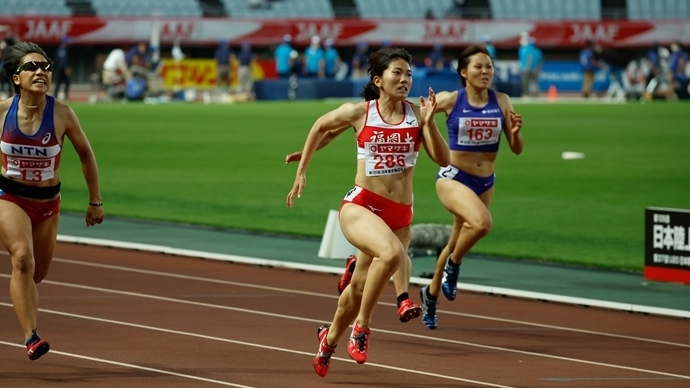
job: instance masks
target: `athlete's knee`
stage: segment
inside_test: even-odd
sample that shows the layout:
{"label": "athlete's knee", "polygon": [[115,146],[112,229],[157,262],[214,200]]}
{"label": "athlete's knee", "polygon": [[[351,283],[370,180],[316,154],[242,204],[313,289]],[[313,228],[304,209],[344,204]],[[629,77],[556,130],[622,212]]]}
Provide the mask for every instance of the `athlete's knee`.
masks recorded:
{"label": "athlete's knee", "polygon": [[363,293],[366,277],[366,273],[365,271],[364,276],[353,276],[349,285],[348,286],[353,297],[360,297]]}
{"label": "athlete's knee", "polygon": [[477,236],[483,237],[489,234],[493,226],[493,223],[491,217],[479,217],[479,218],[472,220],[464,222],[463,228],[466,229]]}
{"label": "athlete's knee", "polygon": [[390,244],[382,249],[380,253],[377,258],[383,264],[394,272],[407,260],[407,255],[404,249],[401,244]]}
{"label": "athlete's knee", "polygon": [[35,270],[35,262],[31,253],[28,249],[17,249],[11,253],[11,257],[13,269],[13,272],[17,273],[23,276],[29,276],[33,277]]}

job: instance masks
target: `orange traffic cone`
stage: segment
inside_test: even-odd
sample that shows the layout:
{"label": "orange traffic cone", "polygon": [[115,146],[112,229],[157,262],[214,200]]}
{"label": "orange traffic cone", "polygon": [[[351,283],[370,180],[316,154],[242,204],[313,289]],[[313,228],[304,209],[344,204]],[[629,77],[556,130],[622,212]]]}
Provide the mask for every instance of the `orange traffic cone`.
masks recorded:
{"label": "orange traffic cone", "polygon": [[553,84],[551,84],[548,89],[547,97],[549,101],[555,101],[557,98],[557,89],[555,85]]}

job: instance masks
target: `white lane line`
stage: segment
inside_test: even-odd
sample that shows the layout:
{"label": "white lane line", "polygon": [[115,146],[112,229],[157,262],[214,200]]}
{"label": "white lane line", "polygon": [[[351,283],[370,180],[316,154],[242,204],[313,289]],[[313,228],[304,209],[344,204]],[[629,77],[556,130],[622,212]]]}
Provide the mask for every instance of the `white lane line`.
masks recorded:
{"label": "white lane line", "polygon": [[[58,235],[57,240],[62,242],[104,247],[109,247],[160,253],[177,256],[194,257],[229,262],[295,269],[307,271],[340,274],[342,269],[331,266],[297,263],[286,261],[264,259],[234,255],[175,248],[167,246],[156,245],[64,235]],[[690,318],[690,311],[608,301],[513,289],[464,283],[460,282],[457,289],[473,292],[485,293],[531,299],[551,301],[561,303],[596,307],[608,309],[677,317]],[[410,284],[427,285],[431,280],[418,277],[411,277]]]}
{"label": "white lane line", "polygon": [[[136,369],[188,379],[206,382],[215,384],[240,388],[257,388],[251,386],[241,385],[223,381],[185,374],[159,369],[121,362],[86,356],[73,353],[59,351],[51,349],[49,353],[91,361],[113,365],[132,369]],[[12,346],[16,347],[25,348],[24,345],[7,342],[0,340],[0,345]],[[41,310],[42,311],[50,312],[51,311]]]}
{"label": "white lane line", "polygon": [[573,378],[566,377],[562,378],[540,378],[539,380],[547,381],[564,382],[590,381],[644,381],[648,380],[655,381],[682,380],[678,378],[666,377],[654,377],[644,378],[630,377],[608,378],[601,377],[583,378]]}
{"label": "white lane line", "polygon": [[[552,355],[474,343],[440,338],[408,333],[379,329],[373,329],[373,331],[383,333],[420,339],[454,344],[499,351],[553,359],[626,370],[690,379],[690,376],[681,375],[663,372],[592,361]],[[101,292],[110,293],[135,297],[196,306],[241,312],[246,313],[321,324],[324,320],[319,320],[308,318],[287,315],[247,309],[178,299],[118,290],[109,289],[75,284],[44,280],[42,283]],[[9,276],[1,273],[0,277],[4,277],[9,278]],[[0,305],[9,306],[12,304],[0,303]]]}
{"label": "white lane line", "polygon": [[[301,351],[249,342],[234,340],[225,338],[175,330],[132,323],[64,312],[46,309],[39,309],[40,312],[93,321],[130,327],[135,328],[191,337],[210,340],[217,342],[223,342],[274,351],[278,351],[293,354],[313,357],[315,353],[310,353]],[[362,365],[403,372],[448,380],[459,381],[479,385],[498,388],[517,388],[513,387],[452,376],[402,368],[389,365],[368,362]],[[354,360],[337,357],[332,357],[333,360],[354,363]],[[0,306],[13,307],[11,304],[4,303],[0,303]],[[0,344],[18,346],[18,345],[0,341]],[[111,362],[117,365],[130,365]],[[173,374],[173,372],[165,372],[163,373]],[[143,366],[138,368],[145,369]],[[239,387],[245,386],[233,385]],[[53,353],[53,349],[49,352]]]}
{"label": "white lane line", "polygon": [[[247,283],[193,276],[139,269],[127,267],[94,263],[68,259],[55,258],[54,261],[70,264],[123,271],[158,276],[197,281],[235,286],[265,290],[324,298],[337,299],[339,296],[333,295],[260,285]],[[457,316],[501,322],[557,330],[631,340],[681,347],[690,348],[690,344],[686,344],[645,338],[580,329],[515,320],[442,310],[438,310],[438,312]],[[394,303],[378,302],[381,305],[397,307]]]}

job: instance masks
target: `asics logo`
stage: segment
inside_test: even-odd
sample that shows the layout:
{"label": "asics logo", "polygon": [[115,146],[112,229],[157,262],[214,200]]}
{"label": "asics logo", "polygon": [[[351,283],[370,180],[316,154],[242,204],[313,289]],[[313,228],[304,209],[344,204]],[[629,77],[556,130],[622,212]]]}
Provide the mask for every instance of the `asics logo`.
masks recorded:
{"label": "asics logo", "polygon": [[370,209],[372,212],[381,211],[382,209],[375,208],[374,206],[368,205],[367,205]]}
{"label": "asics logo", "polygon": [[51,138],[51,134],[49,133],[45,135],[41,141],[43,145],[47,144],[50,140]]}

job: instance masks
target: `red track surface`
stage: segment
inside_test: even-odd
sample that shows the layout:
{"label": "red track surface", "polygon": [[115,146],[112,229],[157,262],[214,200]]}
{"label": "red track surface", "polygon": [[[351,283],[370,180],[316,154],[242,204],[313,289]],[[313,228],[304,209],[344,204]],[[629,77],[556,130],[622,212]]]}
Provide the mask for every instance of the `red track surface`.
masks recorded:
{"label": "red track surface", "polygon": [[[4,253],[0,270],[0,387],[27,387],[207,387],[218,386],[251,387],[358,387],[690,387],[690,322],[682,319],[637,315],[612,311],[461,292],[455,302],[441,301],[438,330],[428,330],[417,320],[403,324],[397,320],[392,286],[375,312],[368,364],[359,365],[350,360],[345,349],[346,339],[342,337],[327,377],[319,378],[310,365],[317,347],[316,327],[331,320],[336,304],[336,276],[112,249],[60,244],[48,279],[39,286],[40,296],[39,330],[51,343],[52,351],[36,362],[29,361],[21,344],[22,334],[8,295],[10,264]],[[418,301],[418,287],[409,292]]]}

